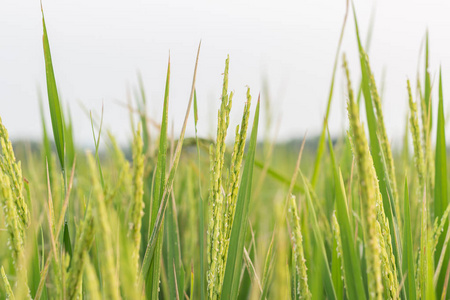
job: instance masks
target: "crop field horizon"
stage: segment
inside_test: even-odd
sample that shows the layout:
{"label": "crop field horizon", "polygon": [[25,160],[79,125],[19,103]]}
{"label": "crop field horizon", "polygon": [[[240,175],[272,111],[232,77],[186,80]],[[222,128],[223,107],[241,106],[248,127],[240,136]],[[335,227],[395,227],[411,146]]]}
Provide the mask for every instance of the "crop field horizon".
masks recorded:
{"label": "crop field horizon", "polygon": [[[276,142],[277,126],[267,91],[256,91],[247,86],[245,95],[236,95],[229,86],[231,57],[224,57],[220,106],[214,114],[214,135],[211,139],[199,136],[199,106],[205,104],[197,95],[196,81],[202,46],[200,41],[193,63],[190,92],[184,104],[185,114],[180,131],[170,122],[171,80],[171,60],[167,60],[162,111],[157,120],[147,115],[149,101],[141,84],[124,108],[130,133],[129,143],[118,143],[114,132],[104,127],[104,115],[85,111],[90,118],[92,147],[83,147],[74,137],[74,118],[61,96],[52,57],[51,36],[48,32],[42,7],[42,41],[46,83],[45,96],[39,99],[42,134],[41,141],[19,140],[11,136],[0,118],[0,246],[0,299],[215,299],[448,299],[450,271],[450,216],[446,129],[446,69],[431,70],[428,31],[425,35],[417,73],[405,78],[404,87],[407,114],[398,116],[406,123],[403,137],[394,141],[387,133],[385,111],[391,108],[384,100],[382,84],[375,77],[353,3],[347,2],[330,81],[324,87],[328,92],[327,104],[319,134],[285,142]],[[344,90],[348,125],[341,135],[331,136],[328,122],[331,110],[335,109],[338,85]],[[348,22],[355,25],[353,35],[357,43],[358,65],[351,65],[341,46]],[[230,121],[236,98],[245,98],[238,125]],[[336,81],[338,72],[346,80]],[[195,133],[191,136],[186,134],[188,127]],[[355,82],[352,72],[361,75]]]}

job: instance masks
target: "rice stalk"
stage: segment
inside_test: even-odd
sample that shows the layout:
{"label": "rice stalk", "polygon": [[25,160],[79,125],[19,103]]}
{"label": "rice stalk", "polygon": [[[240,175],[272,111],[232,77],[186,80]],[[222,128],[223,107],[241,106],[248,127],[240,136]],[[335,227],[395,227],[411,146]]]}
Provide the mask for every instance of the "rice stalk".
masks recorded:
{"label": "rice stalk", "polygon": [[105,295],[108,299],[115,300],[120,299],[119,290],[119,284],[116,271],[116,267],[114,259],[114,253],[111,228],[108,212],[104,202],[104,195],[98,178],[96,164],[92,154],[88,153],[87,156],[92,177],[92,184],[93,192],[92,197],[93,205],[93,213],[95,230],[99,241],[99,245],[102,254],[100,268],[101,270],[105,288]]}
{"label": "rice stalk", "polygon": [[139,255],[141,243],[141,232],[142,218],[144,214],[144,203],[143,199],[144,189],[144,184],[143,180],[144,176],[144,161],[143,142],[141,136],[141,124],[139,124],[138,129],[135,135],[132,148],[133,156],[133,196],[131,206],[131,214],[129,226],[129,234],[133,242],[132,259],[138,271],[139,267]]}
{"label": "rice stalk", "polygon": [[420,194],[425,186],[425,179],[426,177],[424,169],[425,169],[424,157],[420,134],[420,129],[418,121],[418,117],[417,106],[413,99],[411,89],[410,82],[411,81],[407,80],[407,86],[409,102],[410,112],[410,127],[412,138],[414,150],[414,161],[416,169],[418,176],[419,183],[418,190]]}
{"label": "rice stalk", "polygon": [[248,87],[247,92],[247,101],[245,105],[240,131],[239,130],[239,126],[236,127],[236,135],[234,148],[231,159],[230,177],[225,209],[224,213],[225,217],[225,221],[223,230],[224,234],[224,245],[222,254],[225,262],[227,258],[228,246],[231,233],[231,227],[234,217],[239,186],[239,182],[245,146],[251,101],[250,89]]}
{"label": "rice stalk", "polygon": [[[344,260],[342,244],[340,228],[336,215],[336,211],[334,211],[332,215],[332,220],[331,225],[333,237],[332,261],[332,265],[333,283],[337,291],[336,292],[338,299],[343,299],[344,294],[343,291],[345,287],[345,281],[343,273],[345,272],[344,267]],[[340,289],[337,287],[341,287]]]}
{"label": "rice stalk", "polygon": [[22,231],[30,224],[30,213],[23,194],[23,181],[21,163],[16,161],[15,155],[13,149],[7,130],[4,126],[0,117],[0,143],[1,147],[0,162],[0,170],[9,178],[14,205],[18,215],[20,223],[20,230]]}
{"label": "rice stalk", "polygon": [[11,189],[10,183],[10,179],[4,173],[0,172],[0,193],[6,227],[9,234],[9,238],[7,244],[8,248],[12,251],[13,257],[13,263],[16,264],[16,268],[20,269],[22,267],[21,263],[23,259],[24,251],[24,240],[23,231],[20,225],[20,219],[16,210],[13,198],[13,193]]}
{"label": "rice stalk", "polygon": [[211,163],[210,178],[209,213],[208,236],[207,240],[208,258],[207,286],[209,299],[219,299],[223,280],[223,275],[225,271],[225,260],[222,254],[225,252],[224,245],[224,241],[225,237],[222,229],[224,225],[226,217],[223,215],[224,211],[224,200],[222,178],[224,163],[224,156],[226,148],[225,140],[229,123],[229,115],[232,103],[232,93],[228,94],[228,79],[229,57],[227,57],[225,64],[221,105],[218,114],[217,136],[215,150],[211,145],[210,152],[210,159]]}
{"label": "rice stalk", "polygon": [[95,270],[92,264],[89,259],[86,260],[85,273],[86,278],[85,283],[85,287],[89,295],[89,299],[96,300],[100,300],[102,299],[99,286],[99,281]]}
{"label": "rice stalk", "polygon": [[[370,89],[376,113],[377,118],[377,122],[378,136],[385,159],[387,168],[388,178],[392,190],[393,196],[391,200],[394,204],[396,216],[400,216],[400,210],[397,186],[395,172],[394,162],[391,149],[386,130],[384,120],[382,109],[381,99],[380,99],[373,74],[370,74]],[[396,219],[399,224],[400,229],[401,227],[400,222],[401,218],[397,217]],[[370,73],[370,66],[367,58],[367,65],[369,68]]]}
{"label": "rice stalk", "polygon": [[293,272],[295,272],[295,286],[294,291],[297,299],[311,299],[312,297],[308,284],[308,277],[307,272],[306,261],[303,248],[303,239],[300,226],[300,219],[298,215],[296,203],[295,196],[291,195],[288,206],[288,220],[291,231],[292,254],[293,262]]}
{"label": "rice stalk", "polygon": [[85,217],[77,232],[76,242],[69,271],[67,278],[67,295],[68,299],[77,299],[77,294],[81,286],[82,277],[84,268],[86,264],[87,256],[93,242],[95,234],[94,229],[94,222],[92,212],[91,203],[88,203],[86,210]]}
{"label": "rice stalk", "polygon": [[7,277],[4,270],[3,265],[1,268],[1,274],[3,282],[5,287],[6,295],[7,299],[11,300],[15,300],[14,294],[12,290],[11,286]]}
{"label": "rice stalk", "polygon": [[377,226],[379,226],[376,215],[377,197],[379,193],[375,190],[374,181],[375,181],[372,160],[370,156],[367,139],[359,119],[359,111],[354,99],[347,62],[344,56],[344,66],[346,74],[348,86],[348,111],[352,141],[353,151],[356,159],[361,188],[362,214],[361,219],[364,232],[365,249],[367,269],[369,299],[382,299],[383,295],[383,290],[381,268],[380,257],[381,253],[380,244],[380,237]]}

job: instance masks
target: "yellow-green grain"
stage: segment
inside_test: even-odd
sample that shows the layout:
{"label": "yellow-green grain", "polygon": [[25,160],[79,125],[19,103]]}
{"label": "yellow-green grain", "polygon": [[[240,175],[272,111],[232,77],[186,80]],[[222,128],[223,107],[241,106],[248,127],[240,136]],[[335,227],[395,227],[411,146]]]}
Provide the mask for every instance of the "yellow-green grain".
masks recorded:
{"label": "yellow-green grain", "polygon": [[131,213],[129,233],[133,242],[132,259],[136,266],[137,271],[139,268],[139,254],[141,243],[141,228],[142,218],[144,214],[144,203],[143,199],[144,189],[143,179],[144,173],[144,165],[143,142],[141,136],[141,124],[139,124],[138,129],[135,135],[132,149],[133,153],[133,196],[131,206]]}
{"label": "yellow-green grain", "polygon": [[296,284],[297,288],[295,292],[297,299],[311,299],[312,296],[308,284],[308,278],[307,273],[306,260],[304,255],[303,244],[303,239],[300,226],[300,221],[299,216],[297,210],[297,206],[295,196],[291,195],[289,200],[288,209],[288,218],[289,224],[291,231],[291,236],[292,250],[294,262],[295,267],[296,277],[298,281]]}
{"label": "yellow-green grain", "polygon": [[379,243],[380,236],[377,227],[378,222],[376,217],[377,193],[375,189],[372,170],[373,166],[366,137],[362,126],[359,119],[359,111],[354,99],[353,89],[352,89],[349,71],[346,59],[344,56],[344,67],[347,79],[348,97],[348,112],[350,124],[350,129],[353,141],[353,152],[356,159],[361,189],[361,196],[362,214],[361,219],[364,233],[365,251],[367,266],[368,290],[370,299],[382,299],[383,293],[380,258],[381,251]]}
{"label": "yellow-green grain", "polygon": [[208,299],[218,299],[221,293],[221,289],[225,268],[225,261],[223,256],[224,248],[224,241],[225,237],[222,229],[225,221],[224,208],[224,198],[222,180],[224,164],[224,156],[226,148],[225,140],[229,123],[229,114],[231,109],[233,93],[228,94],[228,80],[229,58],[227,58],[225,65],[221,105],[218,114],[217,137],[215,148],[210,148],[211,170],[209,205],[208,244],[208,264],[207,281]]}
{"label": "yellow-green grain", "polygon": [[416,168],[418,176],[419,184],[418,191],[420,195],[422,193],[425,186],[425,166],[423,150],[421,143],[420,130],[418,119],[417,105],[413,100],[411,89],[410,82],[411,81],[407,80],[407,86],[409,102],[410,112],[410,127],[412,138],[414,150],[414,161]]}
{"label": "yellow-green grain", "polygon": [[[390,200],[394,203],[394,207],[396,211],[396,216],[400,216],[400,210],[398,193],[395,173],[395,169],[394,162],[390,145],[387,135],[382,109],[382,105],[381,101],[373,74],[370,74],[370,90],[376,113],[377,119],[378,138],[379,138],[381,146],[386,162],[387,172],[389,177],[389,181],[394,199]],[[400,229],[401,227],[401,218],[397,217],[397,221],[399,224]],[[369,63],[367,58],[367,65],[370,67]]]}
{"label": "yellow-green grain", "polygon": [[2,122],[2,120],[0,117],[0,143],[1,147],[0,164],[1,170],[9,177],[12,191],[14,197],[14,201],[19,219],[24,227],[28,226],[30,221],[30,214],[23,193],[23,181],[21,163],[16,161],[15,155],[13,149],[8,133]]}
{"label": "yellow-green grain", "polygon": [[97,173],[96,163],[92,155],[88,152],[87,156],[91,174],[92,174],[92,189],[93,189],[91,201],[93,201],[93,210],[94,224],[99,242],[99,247],[102,254],[100,267],[102,272],[102,276],[105,288],[104,292],[107,299],[116,300],[120,299],[119,288],[119,284],[117,276],[112,238],[112,234],[108,212],[104,200],[104,195]]}
{"label": "yellow-green grain", "polygon": [[86,258],[93,242],[95,233],[94,230],[94,222],[92,214],[92,209],[90,204],[86,210],[85,217],[77,232],[77,236],[75,246],[69,271],[67,278],[67,299],[77,299],[77,293],[81,287],[81,283],[83,271],[84,267],[86,263]]}
{"label": "yellow-green grain", "polygon": [[85,285],[86,289],[89,295],[89,299],[94,300],[101,300],[102,298],[100,293],[99,282],[96,272],[92,264],[89,259],[87,259],[85,269],[85,278],[86,276]]}
{"label": "yellow-green grain", "polygon": [[1,268],[1,274],[3,282],[5,287],[6,296],[7,298],[5,299],[14,300],[15,300],[14,294],[12,290],[11,286],[7,277],[4,270],[3,265]]}
{"label": "yellow-green grain", "polygon": [[7,175],[0,171],[0,199],[3,209],[5,220],[5,224],[7,228],[7,232],[9,233],[9,239],[7,243],[9,249],[11,249],[13,254],[13,262],[16,264],[16,268],[21,268],[21,262],[23,258],[24,240],[23,231],[20,225],[20,219],[18,215],[14,201],[13,193],[11,188],[10,179]]}

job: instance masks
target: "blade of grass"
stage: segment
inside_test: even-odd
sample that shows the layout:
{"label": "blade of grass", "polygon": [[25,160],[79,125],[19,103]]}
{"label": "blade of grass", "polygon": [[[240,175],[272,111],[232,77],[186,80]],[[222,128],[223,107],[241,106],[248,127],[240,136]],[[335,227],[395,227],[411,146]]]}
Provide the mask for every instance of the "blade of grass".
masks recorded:
{"label": "blade of grass", "polygon": [[318,252],[321,257],[322,263],[325,269],[324,280],[324,285],[328,300],[329,299],[337,299],[335,289],[333,283],[331,271],[329,267],[325,245],[322,233],[319,226],[316,214],[315,209],[312,202],[311,197],[310,191],[308,187],[309,183],[307,181],[306,177],[301,173],[305,188],[306,202],[308,207],[308,211],[310,215],[310,219],[314,235],[318,249]]}
{"label": "blade of grass", "polygon": [[257,283],[256,284],[261,293],[262,293],[262,288],[261,283],[258,276],[252,261],[247,251],[244,246],[244,260],[246,267],[251,279],[253,284]]}
{"label": "blade of grass", "polygon": [[172,299],[179,295],[184,295],[184,283],[185,273],[182,262],[181,257],[179,230],[178,224],[176,216],[177,216],[176,205],[174,196],[172,191],[171,200],[168,205],[168,210],[166,213],[167,238],[166,241],[167,249],[166,253],[167,265],[170,266],[172,261],[173,268],[168,267],[169,293],[171,299]]}
{"label": "blade of grass", "polygon": [[45,120],[45,116],[44,112],[42,99],[40,93],[39,94],[39,99],[40,109],[41,119],[43,134],[42,140],[43,146],[43,155],[45,164],[44,166],[46,170],[49,174],[45,178],[49,177],[50,179],[51,184],[52,186],[53,172],[53,162],[52,158],[51,145],[50,141],[48,137]]}
{"label": "blade of grass", "polygon": [[[206,287],[205,282],[204,249],[204,206],[202,194],[201,182],[201,178],[202,177],[198,176],[199,200],[199,244],[200,250],[199,248],[200,260],[200,298],[201,300],[205,299],[205,291]],[[198,169],[201,170],[200,148],[198,135],[197,130],[198,118],[197,99],[196,90],[194,90],[194,112],[195,134],[196,144],[198,164]],[[192,291],[190,295],[193,295]]]}
{"label": "blade of grass", "polygon": [[[65,170],[65,164],[66,160],[65,153],[65,135],[64,131],[65,123],[64,121],[59,98],[57,88],[52,62],[50,49],[42,5],[41,8],[43,27],[43,45],[46,71],[47,91],[54,138],[60,163],[62,174],[64,181],[64,192],[67,193],[67,178]],[[67,222],[68,222],[68,217],[66,214],[64,227],[63,240],[66,250],[71,256],[72,250]]]}
{"label": "blade of grass", "polygon": [[428,130],[427,134],[428,136],[431,132],[432,124],[432,116],[431,103],[430,105],[431,99],[431,84],[429,68],[429,38],[428,31],[426,32],[425,57],[425,71],[424,69],[425,77],[424,96],[425,108],[426,110],[424,116],[426,116],[427,124],[426,129]]}
{"label": "blade of grass", "polygon": [[[170,57],[169,57],[166,80],[162,120],[159,140],[158,157],[154,177],[154,183],[152,187],[152,193],[151,214],[149,228],[151,230],[155,226],[158,210],[161,204],[163,191],[166,180],[165,176],[166,168],[167,137],[169,94],[170,74]],[[160,279],[160,263],[162,252],[163,235],[158,233],[156,249],[157,249],[150,271],[147,277],[145,286],[148,298],[156,299],[158,296],[159,285]],[[168,266],[169,270],[171,269],[169,264]]]}
{"label": "blade of grass", "polygon": [[[68,188],[60,214],[56,228],[56,232],[55,236],[59,236],[63,227],[65,213],[68,207],[69,203],[70,194],[71,192],[74,179],[74,175],[76,162],[76,156],[74,159],[74,163],[72,167],[71,176],[69,181]],[[48,255],[44,266],[41,272],[41,276],[37,291],[36,292],[35,300],[39,300],[43,291],[44,291],[44,287],[46,280],[49,268],[53,255],[58,254],[51,250]]]}
{"label": "blade of grass", "polygon": [[340,228],[337,219],[334,213],[332,217],[332,222],[333,238],[332,243],[331,268],[331,272],[334,286],[336,290],[336,295],[338,300],[343,300],[345,296],[344,289],[343,272],[342,249],[342,244],[340,236]]}
{"label": "blade of grass", "polygon": [[344,278],[346,285],[346,292],[349,299],[368,299],[364,288],[364,283],[361,271],[361,262],[355,247],[354,230],[349,217],[349,209],[347,206],[347,201],[345,192],[345,188],[342,175],[338,169],[330,136],[328,135],[329,148],[335,183],[335,193],[336,217],[340,227],[342,246],[342,256],[344,271]]}
{"label": "blade of grass", "polygon": [[146,155],[147,153],[149,148],[150,142],[150,137],[148,125],[146,115],[145,116],[147,102],[146,99],[146,95],[144,87],[143,79],[142,78],[141,73],[138,73],[138,80],[141,96],[142,106],[138,101],[138,108],[140,112],[143,112],[140,114],[140,118],[142,125],[142,129],[143,147],[143,151]]}
{"label": "blade of grass", "polygon": [[75,146],[74,142],[73,125],[70,108],[68,105],[67,110],[67,118],[63,116],[63,120],[67,121],[64,127],[65,131],[64,137],[65,135],[65,153],[67,164],[68,167],[72,166],[75,155]]}
{"label": "blade of grass", "polygon": [[1,274],[5,288],[7,298],[11,300],[15,300],[15,299],[11,286],[7,277],[4,270],[3,265],[1,268]]}
{"label": "blade of grass", "polygon": [[319,140],[319,144],[318,144],[316,157],[314,165],[313,173],[311,179],[311,183],[313,187],[315,187],[318,179],[319,172],[321,159],[323,155],[325,148],[325,141],[326,129],[328,125],[328,121],[332,98],[334,89],[335,77],[339,60],[339,56],[343,38],[349,10],[349,0],[346,0],[346,9],[339,39],[336,51],[333,69],[330,87],[328,97],[327,107],[322,130]]}
{"label": "blade of grass", "polygon": [[[274,179],[279,182],[289,187],[291,184],[292,179],[288,179],[288,177],[282,174],[278,171],[271,167],[267,167],[267,174]],[[292,193],[293,192],[304,194],[304,188],[300,185],[294,182]],[[264,163],[256,159],[254,163],[256,167],[260,169],[264,169]]]}
{"label": "blade of grass", "polygon": [[43,44],[45,61],[46,75],[47,85],[48,99],[51,117],[54,138],[60,163],[61,169],[64,174],[65,168],[65,146],[64,125],[58,93],[53,67],[51,56],[50,49],[43,11],[42,6],[41,7],[43,27]]}
{"label": "blade of grass", "polygon": [[193,265],[191,265],[191,269],[190,284],[191,282],[190,287],[190,296],[188,300],[193,299],[194,299],[194,294],[195,296],[194,291],[195,284],[194,277],[194,269]]}
{"label": "blade of grass", "polygon": [[97,165],[99,171],[100,181],[103,189],[105,189],[105,185],[104,181],[102,168],[100,163],[99,152],[99,147],[103,122],[103,111],[104,113],[103,107],[103,103],[102,105],[102,110],[100,123],[99,127],[98,138],[96,138],[94,126],[94,120],[93,122],[92,112],[90,112],[90,116],[91,126],[93,137],[95,149],[95,157]]}
{"label": "blade of grass", "polygon": [[266,256],[264,267],[263,275],[261,285],[262,283],[262,291],[260,299],[263,300],[267,299],[267,297],[270,285],[270,280],[272,272],[275,259],[275,233],[276,231],[274,229],[272,236],[271,242],[268,249]]}
{"label": "blade of grass", "polygon": [[[434,217],[440,219],[443,215],[448,205],[447,168],[445,130],[445,121],[443,103],[442,74],[440,70],[439,79],[439,99],[438,116],[436,143],[435,166],[435,178],[434,201]],[[435,262],[438,261],[441,254],[444,241],[448,227],[448,225],[443,227],[443,231],[436,248],[435,257]],[[436,290],[439,295],[442,293],[445,279],[445,274],[441,273],[438,280]],[[450,257],[450,252],[448,249],[443,262],[446,267]]]}
{"label": "blade of grass", "polygon": [[405,221],[403,232],[403,265],[403,272],[406,276],[405,288],[408,299],[416,299],[415,271],[416,269],[414,262],[413,242],[412,235],[411,225],[410,208],[410,204],[408,186],[407,180],[405,177],[404,198],[404,211]]}
{"label": "blade of grass", "polygon": [[149,238],[147,246],[145,252],[141,270],[141,274],[145,276],[148,274],[151,262],[154,256],[157,238],[161,230],[165,212],[167,205],[168,201],[168,197],[173,187],[173,182],[181,153],[183,142],[190,110],[191,109],[193,100],[198,62],[200,51],[201,41],[198,49],[197,56],[195,66],[191,92],[189,101],[181,133],[176,147],[175,154],[170,171],[169,177],[165,185],[161,204],[159,208],[156,220]]}

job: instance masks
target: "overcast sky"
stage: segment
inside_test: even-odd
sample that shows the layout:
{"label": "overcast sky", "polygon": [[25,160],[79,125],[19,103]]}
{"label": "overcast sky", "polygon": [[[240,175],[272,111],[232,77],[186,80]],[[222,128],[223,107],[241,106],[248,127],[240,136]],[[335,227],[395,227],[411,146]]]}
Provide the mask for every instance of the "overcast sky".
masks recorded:
{"label": "overcast sky", "polygon": [[[245,99],[246,85],[251,88],[254,104],[266,77],[271,97],[273,119],[280,120],[278,138],[284,140],[293,137],[301,137],[307,130],[309,137],[318,133],[324,115],[336,48],[345,11],[345,1],[328,0],[262,1],[149,1],[81,0],[75,1],[43,0],[44,9],[58,88],[65,106],[70,107],[74,121],[76,142],[83,144],[91,144],[90,120],[81,108],[81,104],[98,115],[104,102],[105,126],[125,142],[130,135],[128,112],[118,103],[126,103],[128,89],[134,90],[138,86],[137,73],[141,73],[149,103],[148,114],[158,121],[161,115],[168,56],[171,60],[170,117],[177,133],[180,129],[189,95],[198,42],[202,40],[197,82],[200,135],[207,136],[214,134],[216,111],[220,102],[222,75],[226,55],[230,55],[229,89],[235,92],[231,121],[232,129],[239,121]],[[376,16],[369,57],[377,80],[385,79],[383,96],[386,122],[390,138],[395,139],[401,136],[405,121],[406,107],[406,78],[416,79],[418,63],[423,66],[423,57],[419,60],[420,50],[427,27],[430,33],[431,72],[434,77],[442,64],[445,97],[450,91],[447,87],[450,82],[450,5],[448,1],[423,0],[397,1],[355,1],[362,37],[366,39],[371,13]],[[39,0],[15,1],[3,0],[0,12],[0,114],[13,139],[40,139],[42,132],[39,110],[38,86],[43,92],[45,102],[46,85],[42,42],[42,22]],[[339,68],[330,121],[331,132],[338,135],[345,127],[345,95],[341,68]],[[347,24],[342,50],[349,56],[353,81],[356,85],[359,77],[359,69],[353,22],[351,14]],[[188,124],[188,134],[193,134],[193,121]]]}

